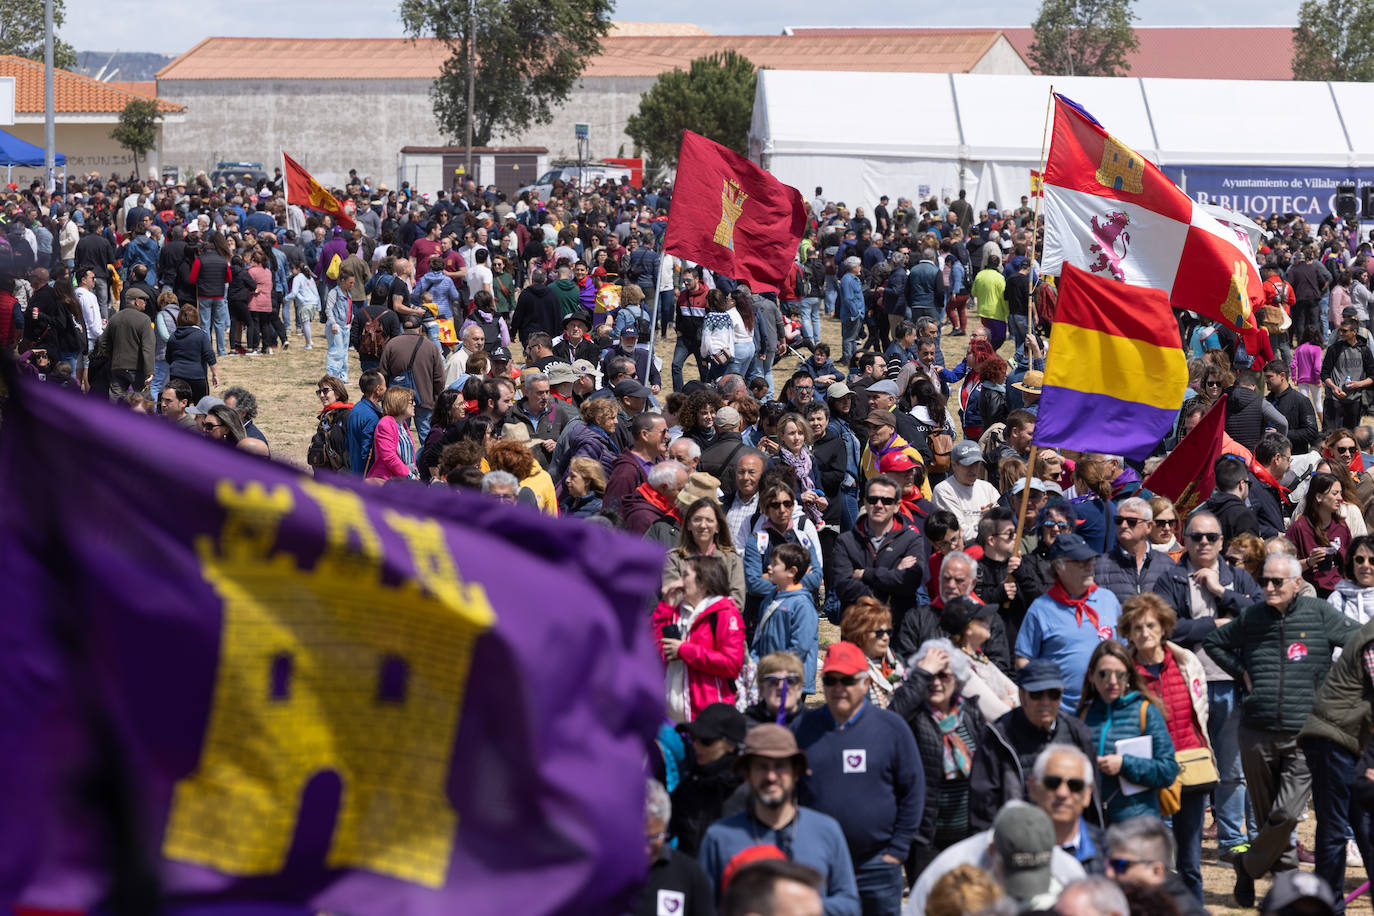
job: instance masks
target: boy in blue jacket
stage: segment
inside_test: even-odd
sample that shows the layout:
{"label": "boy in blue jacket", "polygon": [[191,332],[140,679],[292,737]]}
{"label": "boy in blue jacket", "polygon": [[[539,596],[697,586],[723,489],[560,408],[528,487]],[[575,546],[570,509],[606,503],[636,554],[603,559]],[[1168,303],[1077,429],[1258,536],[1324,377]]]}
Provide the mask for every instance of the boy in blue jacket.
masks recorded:
{"label": "boy in blue jacket", "polygon": [[797,656],[803,663],[803,694],[814,693],[818,649],[818,615],[811,593],[801,585],[801,580],[811,566],[810,552],[798,544],[784,543],[773,550],[765,578],[773,585],[773,593],[764,598],[751,650],[757,659],[777,651],[787,651]]}

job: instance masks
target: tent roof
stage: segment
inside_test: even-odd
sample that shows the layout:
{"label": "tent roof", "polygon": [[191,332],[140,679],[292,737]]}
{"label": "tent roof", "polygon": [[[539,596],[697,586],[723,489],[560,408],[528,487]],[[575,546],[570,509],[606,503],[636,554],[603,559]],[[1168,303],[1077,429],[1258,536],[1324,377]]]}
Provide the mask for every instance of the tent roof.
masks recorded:
{"label": "tent roof", "polygon": [[[22,140],[0,129],[0,167],[21,167],[40,168],[45,165],[45,153],[44,149]],[[65,165],[66,156],[58,151],[55,155],[55,164]]]}
{"label": "tent roof", "polygon": [[[1161,165],[1298,165],[1340,167],[1374,164],[1374,125],[1361,115],[1374,108],[1374,84],[1347,83],[900,73],[850,73],[762,70],[758,77],[750,149],[774,156],[814,155],[874,159],[952,159],[956,160],[1039,163],[1050,86],[1082,105],[1123,142]],[[826,112],[827,130],[816,131],[817,112]],[[893,99],[916,100],[913,106],[894,108]]]}

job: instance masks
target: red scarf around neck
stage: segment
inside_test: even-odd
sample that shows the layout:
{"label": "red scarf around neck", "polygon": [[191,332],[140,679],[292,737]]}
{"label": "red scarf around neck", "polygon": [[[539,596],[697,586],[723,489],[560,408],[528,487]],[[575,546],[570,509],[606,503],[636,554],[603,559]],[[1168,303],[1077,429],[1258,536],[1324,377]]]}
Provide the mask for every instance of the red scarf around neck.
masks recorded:
{"label": "red scarf around neck", "polygon": [[1094,629],[1100,629],[1098,614],[1088,603],[1090,597],[1097,588],[1096,584],[1091,584],[1080,598],[1076,599],[1070,596],[1060,582],[1056,581],[1047,594],[1055,601],[1073,608],[1077,625],[1081,626],[1084,614],[1086,614]]}
{"label": "red scarf around neck", "polygon": [[676,501],[671,501],[646,481],[636,490],[643,498],[661,512],[681,522],[681,516]]}

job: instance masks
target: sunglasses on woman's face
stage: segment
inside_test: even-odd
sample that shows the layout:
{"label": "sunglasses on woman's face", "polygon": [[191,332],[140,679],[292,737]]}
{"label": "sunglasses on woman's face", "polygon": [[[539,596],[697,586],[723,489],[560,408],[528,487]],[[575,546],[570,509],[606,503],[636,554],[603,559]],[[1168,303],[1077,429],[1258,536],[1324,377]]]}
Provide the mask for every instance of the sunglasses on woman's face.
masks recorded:
{"label": "sunglasses on woman's face", "polygon": [[1353,455],[1357,450],[1356,446],[1344,446],[1338,445],[1334,447],[1334,451],[1338,454],[1343,454],[1341,455],[1349,454]]}
{"label": "sunglasses on woman's face", "polygon": [[1374,565],[1374,556],[1363,554],[1358,554],[1353,557],[1353,563],[1357,566]]}

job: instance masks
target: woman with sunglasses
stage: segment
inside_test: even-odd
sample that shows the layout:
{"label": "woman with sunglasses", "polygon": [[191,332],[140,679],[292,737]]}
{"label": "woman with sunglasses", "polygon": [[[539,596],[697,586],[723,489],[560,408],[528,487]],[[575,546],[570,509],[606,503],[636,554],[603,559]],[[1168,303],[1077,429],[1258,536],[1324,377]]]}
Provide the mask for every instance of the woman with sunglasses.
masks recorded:
{"label": "woman with sunglasses", "polygon": [[[750,725],[768,723],[789,725],[803,709],[802,701],[803,697],[802,687],[804,668],[800,659],[791,652],[780,651],[766,655],[757,662],[756,687],[759,699],[745,710],[745,715]],[[780,710],[782,717],[779,721]]]}
{"label": "woman with sunglasses", "polygon": [[973,675],[968,657],[946,639],[931,639],[922,644],[913,657],[910,673],[894,694],[892,709],[905,717],[916,738],[924,769],[926,792],[924,810],[908,861],[908,874],[917,875],[944,849],[969,835],[969,777],[975,753],[985,737],[986,722],[977,702],[963,697],[963,689]]}
{"label": "woman with sunglasses", "polygon": [[1326,598],[1340,581],[1340,570],[1345,567],[1349,547],[1352,537],[1350,530],[1340,517],[1344,498],[1341,481],[1332,474],[1319,472],[1312,475],[1301,514],[1290,525],[1284,535],[1296,546],[1302,565],[1304,578],[1316,588],[1320,597]]}
{"label": "woman with sunglasses", "polygon": [[841,620],[841,639],[861,647],[869,661],[869,682],[868,699],[881,708],[889,707],[895,688],[905,679],[906,671],[905,666],[892,650],[893,622],[890,609],[875,597],[864,596],[845,608]]}
{"label": "woman with sunglasses", "polygon": [[1169,554],[1176,561],[1182,554],[1184,549],[1178,538],[1181,528],[1179,516],[1171,500],[1161,496],[1155,496],[1148,499],[1154,518],[1154,524],[1150,535],[1151,547]]}
{"label": "woman with sunglasses", "polygon": [[[1144,687],[1162,700],[1169,734],[1177,751],[1211,747],[1208,726],[1209,703],[1205,687],[1207,679],[1205,670],[1196,655],[1167,639],[1177,621],[1177,615],[1160,596],[1147,592],[1126,599],[1118,623],[1118,630],[1127,640],[1137,673],[1143,680]],[[1177,844],[1177,869],[1184,883],[1201,904],[1204,896],[1200,868],[1200,850],[1204,817],[1209,801],[1208,792],[1185,792],[1182,796],[1180,810],[1173,815],[1172,827]]]}
{"label": "woman with sunglasses", "polygon": [[1374,617],[1374,536],[1355,537],[1349,546],[1347,563],[1344,568],[1344,577],[1340,579],[1326,600],[1349,618],[1362,625]]}
{"label": "woman with sunglasses", "polygon": [[[1159,697],[1148,689],[1134,659],[1122,644],[1114,640],[1105,640],[1093,651],[1084,680],[1078,708],[1079,716],[1095,732],[1098,794],[1105,809],[1108,825],[1139,816],[1160,816],[1156,791],[1172,785],[1179,772],[1174,746],[1163,712],[1163,704]],[[1143,736],[1151,738],[1148,754],[1122,754],[1117,751],[1118,743]],[[1147,790],[1127,795],[1122,779]]]}
{"label": "woman with sunglasses", "polygon": [[346,427],[348,414],[353,405],[349,402],[347,387],[341,379],[331,375],[324,375],[317,384],[316,393],[322,406],[317,418],[317,429],[310,443],[307,454],[307,462],[317,473],[322,470],[340,471],[348,462]]}

